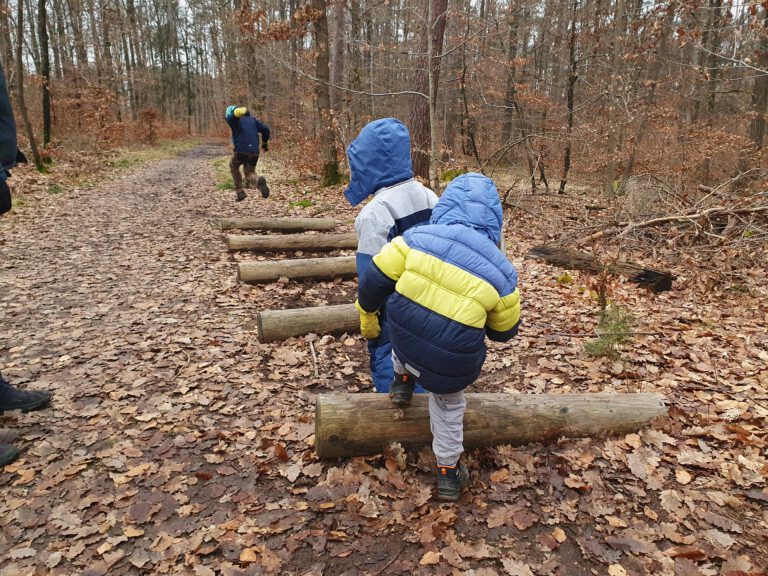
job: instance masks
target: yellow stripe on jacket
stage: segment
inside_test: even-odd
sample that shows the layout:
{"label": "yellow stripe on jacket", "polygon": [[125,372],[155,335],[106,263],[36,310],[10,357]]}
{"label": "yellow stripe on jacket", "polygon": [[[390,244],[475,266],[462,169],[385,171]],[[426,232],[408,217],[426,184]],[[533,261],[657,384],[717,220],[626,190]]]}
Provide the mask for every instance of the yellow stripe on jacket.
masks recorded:
{"label": "yellow stripe on jacket", "polygon": [[487,324],[488,327],[499,332],[504,332],[509,330],[515,326],[520,320],[520,304],[519,289],[516,287],[512,293],[500,299],[494,308],[489,312]]}
{"label": "yellow stripe on jacket", "polygon": [[510,298],[501,299],[493,286],[483,279],[427,253],[409,248],[403,239],[399,237],[388,244],[373,260],[379,269],[391,279],[397,281],[396,290],[405,297],[443,316],[468,326],[482,328],[486,326],[489,312],[493,313],[499,305],[500,319],[504,325],[508,320],[505,310],[507,304],[511,302]]}

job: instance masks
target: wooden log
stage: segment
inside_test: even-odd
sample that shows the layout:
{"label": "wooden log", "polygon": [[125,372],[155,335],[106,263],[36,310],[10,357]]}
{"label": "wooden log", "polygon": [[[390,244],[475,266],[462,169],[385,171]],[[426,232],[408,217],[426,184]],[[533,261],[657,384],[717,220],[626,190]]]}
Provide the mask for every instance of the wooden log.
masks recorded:
{"label": "wooden log", "polygon": [[[605,264],[600,262],[598,258],[590,254],[564,248],[547,246],[536,246],[527,253],[529,257],[542,259],[552,265],[567,269],[576,269],[598,274],[604,270]],[[668,272],[647,268],[631,262],[621,261],[607,265],[608,273],[622,275],[634,282],[649,288],[655,293],[671,290],[673,280],[675,276]]]}
{"label": "wooden log", "polygon": [[227,235],[226,239],[229,251],[247,250],[259,252],[274,251],[308,250],[313,251],[323,251],[341,249],[355,249],[357,245],[357,237],[355,233],[345,233],[343,234],[291,235],[260,235],[256,236],[236,235]]}
{"label": "wooden log", "polygon": [[332,230],[336,224],[334,219],[330,218],[225,218],[218,221],[222,230],[230,230],[234,229],[249,230],[258,230],[288,232],[300,232],[310,230],[322,231],[327,230]]}
{"label": "wooden log", "polygon": [[253,284],[274,282],[283,276],[290,279],[307,278],[319,278],[352,277],[356,275],[355,256],[340,257],[297,259],[270,261],[245,261],[238,263],[238,279],[243,282]]}
{"label": "wooden log", "polygon": [[[464,445],[466,449],[505,444],[517,445],[555,440],[560,436],[574,437],[625,434],[645,426],[652,418],[665,415],[667,411],[664,398],[660,395],[647,393],[629,394],[532,394],[468,393],[464,424]],[[316,398],[315,447],[318,457],[325,458],[378,454],[389,442],[399,442],[405,446],[414,447],[432,443],[427,395],[415,395],[411,407],[400,410],[395,407],[386,394],[321,394]]]}
{"label": "wooden log", "polygon": [[257,326],[258,338],[260,342],[271,342],[309,333],[334,333],[359,331],[359,315],[353,303],[337,305],[281,310],[266,310],[257,314]]}

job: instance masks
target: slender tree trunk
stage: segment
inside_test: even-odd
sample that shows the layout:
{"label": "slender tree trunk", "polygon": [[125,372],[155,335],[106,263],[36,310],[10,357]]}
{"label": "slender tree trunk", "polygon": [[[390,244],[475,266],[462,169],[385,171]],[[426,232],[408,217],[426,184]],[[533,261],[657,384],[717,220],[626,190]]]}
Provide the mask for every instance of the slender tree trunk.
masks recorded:
{"label": "slender tree trunk", "polygon": [[44,147],[50,143],[51,139],[51,110],[50,87],[50,62],[48,41],[47,14],[46,0],[39,0],[38,5],[38,27],[40,40],[41,56],[41,62],[42,66],[41,73],[43,81],[42,86],[42,104],[43,126],[43,143]]}
{"label": "slender tree trunk", "polygon": [[565,189],[571,164],[572,142],[572,137],[574,121],[574,99],[575,87],[578,76],[577,71],[576,44],[577,39],[576,28],[576,24],[578,5],[578,0],[573,0],[569,44],[569,72],[567,90],[567,125],[566,138],[567,138],[563,161],[563,169],[558,192],[561,194],[565,193]]}
{"label": "slender tree trunk", "polygon": [[433,127],[430,119],[434,115],[440,72],[440,64],[446,25],[447,0],[425,0],[426,13],[432,15],[432,20],[426,19],[427,23],[423,31],[422,46],[425,57],[422,71],[417,76],[415,83],[415,90],[428,95],[427,99],[416,95],[413,101],[409,123],[411,129],[413,152],[413,165],[415,174],[431,181],[430,166],[431,162],[436,162],[438,158],[431,159],[432,141]]}
{"label": "slender tree trunk", "polygon": [[329,85],[330,80],[328,24],[325,0],[312,0],[313,7],[320,14],[313,27],[315,46],[317,52],[316,69],[317,80],[316,87],[317,109],[321,138],[321,153],[324,159],[322,185],[329,186],[337,184],[340,180],[339,166],[334,134]]}
{"label": "slender tree trunk", "polygon": [[16,45],[17,85],[17,93],[18,107],[21,114],[32,153],[33,160],[38,170],[43,171],[44,167],[34,134],[28,111],[26,105],[24,93],[24,68],[22,56],[23,33],[24,3],[20,0],[17,2],[17,41]]}
{"label": "slender tree trunk", "polygon": [[[755,77],[752,95],[752,105],[755,116],[750,123],[749,130],[749,136],[757,149],[759,150],[763,148],[766,129],[768,122],[768,72]],[[768,71],[768,7],[764,7],[763,26],[762,36],[759,53],[761,54],[757,67]]]}
{"label": "slender tree trunk", "polygon": [[611,198],[617,192],[614,188],[614,182],[616,175],[617,164],[616,157],[619,137],[618,116],[621,75],[621,66],[620,57],[624,46],[625,24],[625,0],[617,0],[616,12],[613,33],[613,46],[611,62],[611,75],[609,79],[608,122],[607,150],[606,148],[607,164],[604,176],[604,193]]}
{"label": "slender tree trunk", "polygon": [[333,9],[334,21],[334,33],[332,63],[332,83],[337,87],[333,89],[332,95],[333,97],[333,108],[337,117],[341,114],[343,94],[340,88],[344,83],[344,60],[346,43],[345,40],[345,2],[341,1],[336,4]]}

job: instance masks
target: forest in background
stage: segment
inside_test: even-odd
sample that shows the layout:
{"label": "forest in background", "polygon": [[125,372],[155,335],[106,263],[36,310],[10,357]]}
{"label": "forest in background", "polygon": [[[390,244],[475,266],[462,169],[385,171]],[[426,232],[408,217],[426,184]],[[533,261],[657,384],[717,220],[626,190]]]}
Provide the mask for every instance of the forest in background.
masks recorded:
{"label": "forest in background", "polygon": [[729,194],[764,189],[768,160],[765,147],[768,100],[768,2],[737,3],[721,0],[653,2],[626,0],[344,0],[338,1],[250,0],[20,0],[0,3],[0,60],[7,73],[24,149],[39,148],[41,158],[80,149],[104,149],[127,142],[188,134],[226,134],[222,111],[230,103],[247,104],[273,128],[280,151],[305,173],[321,174],[326,183],[337,181],[344,148],[369,119],[386,116],[401,117],[413,131],[417,174],[434,181],[443,170],[465,167],[489,174],[510,166],[519,170],[523,187],[563,190],[571,175],[612,195],[625,189],[633,175],[645,175],[684,202],[726,183]]}

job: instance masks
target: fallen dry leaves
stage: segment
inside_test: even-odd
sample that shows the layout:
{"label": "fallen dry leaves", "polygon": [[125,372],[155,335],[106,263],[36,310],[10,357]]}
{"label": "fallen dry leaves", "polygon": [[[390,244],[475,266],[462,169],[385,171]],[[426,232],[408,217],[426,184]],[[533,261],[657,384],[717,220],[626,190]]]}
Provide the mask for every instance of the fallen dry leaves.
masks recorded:
{"label": "fallen dry leaves", "polygon": [[[621,351],[620,359],[595,359],[583,353],[583,339],[571,335],[593,331],[596,307],[585,276],[573,272],[573,284],[557,283],[559,271],[519,256],[550,234],[539,226],[508,226],[508,248],[521,273],[526,310],[519,340],[491,346],[477,390],[510,392],[658,391],[670,398],[670,417],[649,429],[619,437],[562,440],[551,445],[503,446],[467,455],[475,475],[471,489],[456,506],[433,502],[430,450],[406,451],[394,444],[380,457],[321,462],[314,457],[314,402],[317,392],[370,390],[364,343],[358,335],[313,335],[272,344],[259,344],[253,323],[254,310],[350,302],[356,291],[355,281],[244,286],[236,283],[233,261],[251,256],[226,254],[214,218],[227,215],[334,215],[348,232],[356,210],[344,206],[339,191],[316,191],[313,184],[288,185],[271,159],[265,163],[273,193],[266,202],[252,195],[240,205],[214,187],[210,163],[226,149],[210,145],[89,189],[69,190],[55,197],[31,191],[26,208],[0,222],[3,287],[0,294],[2,373],[21,386],[52,388],[56,394],[52,411],[4,415],[2,425],[19,431],[23,458],[2,470],[0,573],[105,574],[364,574],[587,575],[753,576],[766,570],[768,369],[767,301],[764,269],[742,271],[751,292],[729,291],[725,285],[701,292],[695,267],[670,253],[667,263],[679,277],[675,291],[653,296],[617,280],[610,297],[635,312],[648,336],[638,336]],[[563,200],[549,209],[552,223],[573,207]],[[288,205],[307,196],[315,203],[308,209]],[[293,253],[258,256],[265,259],[310,255]]]}

